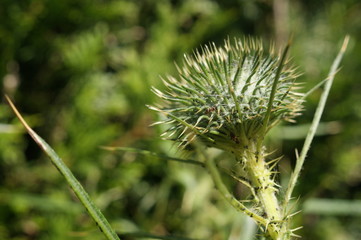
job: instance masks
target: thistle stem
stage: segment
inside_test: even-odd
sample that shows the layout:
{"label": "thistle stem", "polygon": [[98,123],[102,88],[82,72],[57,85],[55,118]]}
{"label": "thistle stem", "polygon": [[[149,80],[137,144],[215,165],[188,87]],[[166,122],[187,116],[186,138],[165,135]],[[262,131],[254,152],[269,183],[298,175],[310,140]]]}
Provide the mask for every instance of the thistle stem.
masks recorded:
{"label": "thistle stem", "polygon": [[217,167],[213,159],[207,157],[203,151],[202,154],[205,158],[205,168],[208,170],[216,188],[226,201],[237,210],[244,213],[255,220],[259,226],[263,226],[270,240],[287,240],[285,237],[287,229],[284,224],[283,219],[277,198],[276,196],[277,190],[271,176],[272,174],[265,161],[263,152],[259,153],[256,142],[250,146],[249,150],[244,151],[243,154],[238,153],[240,158],[247,159],[246,169],[249,175],[251,182],[251,184],[260,201],[260,206],[264,213],[264,217],[246,207],[231,194],[223,182]]}
{"label": "thistle stem", "polygon": [[205,166],[207,170],[208,170],[216,188],[226,201],[237,210],[244,213],[255,220],[258,224],[264,225],[268,225],[266,219],[259,215],[249,209],[235,198],[228,190],[224,184],[222,180],[219,172],[212,158],[207,158],[205,162]]}
{"label": "thistle stem", "polygon": [[281,232],[282,216],[279,204],[276,196],[277,192],[274,181],[272,179],[272,174],[271,169],[269,169],[264,156],[264,152],[262,149],[261,144],[257,143],[250,143],[248,148],[243,154],[242,158],[246,161],[245,168],[252,186],[254,187],[255,191],[260,202],[260,206],[262,210],[267,221],[266,225],[264,226],[266,231],[270,237],[270,239],[276,240],[283,239],[281,236],[283,235],[282,230]]}

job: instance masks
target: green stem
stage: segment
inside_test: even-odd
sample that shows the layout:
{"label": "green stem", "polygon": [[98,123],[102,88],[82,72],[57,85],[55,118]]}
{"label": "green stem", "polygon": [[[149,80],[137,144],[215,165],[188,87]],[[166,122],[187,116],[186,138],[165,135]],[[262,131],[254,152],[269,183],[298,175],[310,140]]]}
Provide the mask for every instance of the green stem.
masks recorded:
{"label": "green stem", "polygon": [[265,226],[265,230],[272,240],[277,240],[283,239],[284,232],[282,231],[283,229],[282,217],[278,200],[276,196],[277,192],[274,181],[272,179],[272,175],[271,171],[267,165],[262,148],[259,143],[252,143],[248,145],[249,147],[243,154],[243,158],[245,158],[247,162],[245,166],[249,179],[252,185],[256,191],[257,196],[260,202],[260,207],[263,209],[266,220],[267,218],[267,223]]}
{"label": "green stem", "polygon": [[266,219],[253,212],[235,198],[228,190],[224,184],[222,180],[219,172],[213,160],[214,159],[207,158],[205,162],[205,166],[207,170],[208,170],[213,181],[217,189],[227,202],[237,210],[244,213],[255,220],[258,224],[263,225],[265,226],[267,223]]}

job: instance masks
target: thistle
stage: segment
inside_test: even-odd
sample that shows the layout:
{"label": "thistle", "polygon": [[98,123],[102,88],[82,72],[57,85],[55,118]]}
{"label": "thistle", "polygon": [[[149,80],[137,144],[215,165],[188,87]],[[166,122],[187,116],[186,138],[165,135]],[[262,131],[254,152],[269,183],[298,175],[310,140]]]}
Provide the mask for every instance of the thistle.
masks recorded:
{"label": "thistle", "polygon": [[282,120],[291,121],[302,111],[303,94],[297,92],[297,85],[295,81],[298,75],[286,56],[288,45],[282,54],[277,54],[272,46],[265,50],[261,40],[245,39],[243,41],[237,40],[232,44],[227,39],[223,47],[218,48],[213,44],[202,48],[191,56],[185,55],[183,68],[178,67],[179,76],[175,78],[170,76],[163,80],[167,89],[163,92],[155,88],[151,90],[163,100],[163,105],[150,108],[163,114],[166,118],[156,124],[168,124],[169,128],[162,134],[167,138],[179,142],[181,146],[185,146],[198,139],[209,147],[213,147],[233,153],[240,167],[236,170],[228,171],[230,175],[249,188],[251,193],[250,199],[246,199],[251,205],[247,207],[242,200],[237,200],[227,189],[223,184],[217,165],[210,159],[205,160],[205,165],[214,181],[215,185],[228,202],[238,210],[253,218],[264,232],[264,236],[268,239],[290,239],[293,234],[289,227],[289,215],[284,207],[279,204],[278,195],[279,185],[274,181],[276,173],[274,169],[279,159],[267,160],[267,153],[263,144],[265,136],[269,130]]}
{"label": "thistle", "polygon": [[[261,41],[247,39],[243,41],[237,41],[232,46],[228,39],[223,48],[218,48],[214,45],[206,46],[199,51],[195,52],[193,57],[185,55],[184,66],[181,70],[178,66],[179,78],[169,77],[163,80],[168,90],[164,93],[154,88],[152,89],[159,97],[165,100],[166,105],[159,108],[151,107],[163,114],[168,118],[161,123],[174,124],[164,133],[167,137],[186,145],[198,137],[209,146],[229,151],[240,151],[240,143],[246,143],[251,138],[260,138],[280,120],[284,119],[290,121],[301,111],[302,94],[295,92],[295,85],[294,81],[297,76],[295,68],[286,63],[280,66],[281,57],[274,53],[273,47],[269,51],[264,51]],[[276,82],[277,71],[280,67],[282,69]]]}

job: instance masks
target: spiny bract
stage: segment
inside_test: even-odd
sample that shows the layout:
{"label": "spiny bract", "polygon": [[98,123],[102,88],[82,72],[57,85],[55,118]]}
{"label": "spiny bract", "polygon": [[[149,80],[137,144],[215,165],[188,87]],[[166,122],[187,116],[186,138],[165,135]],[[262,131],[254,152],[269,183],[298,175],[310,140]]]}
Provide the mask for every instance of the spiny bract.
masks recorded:
{"label": "spiny bract", "polygon": [[269,119],[267,126],[263,128],[271,94],[272,87],[276,78],[276,71],[280,66],[281,56],[275,53],[272,46],[265,52],[261,41],[250,39],[236,40],[233,45],[227,39],[223,47],[218,48],[213,44],[204,47],[199,51],[194,52],[193,56],[184,55],[184,67],[178,68],[179,78],[169,76],[163,81],[167,89],[163,92],[155,88],[152,89],[154,93],[164,100],[164,104],[158,107],[149,107],[164,114],[166,119],[158,123],[172,124],[164,134],[168,138],[178,141],[183,145],[187,145],[196,137],[201,138],[207,145],[226,150],[234,150],[241,142],[258,137],[261,129],[266,129],[265,133],[281,119],[290,121],[298,114],[302,107],[302,94],[295,91],[296,87],[294,82],[297,75],[295,68],[290,65],[287,59],[278,78],[277,86],[270,111]]}

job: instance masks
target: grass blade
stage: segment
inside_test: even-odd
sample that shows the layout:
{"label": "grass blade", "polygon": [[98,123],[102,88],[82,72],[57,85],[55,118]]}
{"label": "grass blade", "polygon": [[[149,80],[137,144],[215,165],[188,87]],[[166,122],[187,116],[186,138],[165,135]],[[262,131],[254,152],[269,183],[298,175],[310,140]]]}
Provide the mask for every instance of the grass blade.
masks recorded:
{"label": "grass blade", "polygon": [[80,183],[74,176],[69,168],[65,164],[62,160],[50,146],[34,131],[30,128],[8,96],[5,95],[7,101],[14,112],[20,121],[26,129],[28,133],[39,146],[48,156],[52,162],[59,171],[64,177],[90,215],[96,223],[105,236],[110,240],[119,240],[119,238],[115,232],[112,228],[107,220],[101,212],[95,205],[88,194],[84,189]]}

